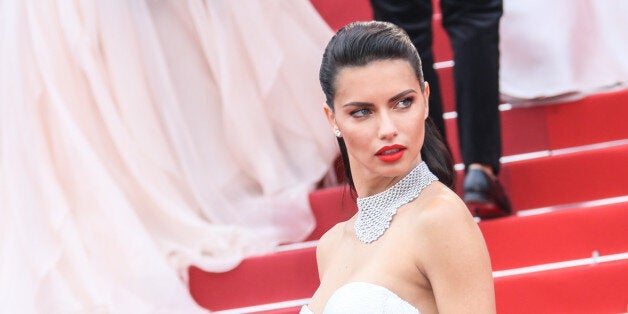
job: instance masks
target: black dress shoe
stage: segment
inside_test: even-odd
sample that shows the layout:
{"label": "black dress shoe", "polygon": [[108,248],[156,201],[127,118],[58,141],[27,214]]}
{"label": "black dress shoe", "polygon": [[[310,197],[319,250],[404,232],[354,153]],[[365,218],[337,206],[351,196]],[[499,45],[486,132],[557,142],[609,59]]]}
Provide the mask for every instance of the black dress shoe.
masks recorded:
{"label": "black dress shoe", "polygon": [[506,216],[512,214],[512,209],[509,200],[500,183],[496,178],[492,178],[481,169],[469,169],[466,175],[463,183],[464,199],[465,202],[474,216],[486,219]]}

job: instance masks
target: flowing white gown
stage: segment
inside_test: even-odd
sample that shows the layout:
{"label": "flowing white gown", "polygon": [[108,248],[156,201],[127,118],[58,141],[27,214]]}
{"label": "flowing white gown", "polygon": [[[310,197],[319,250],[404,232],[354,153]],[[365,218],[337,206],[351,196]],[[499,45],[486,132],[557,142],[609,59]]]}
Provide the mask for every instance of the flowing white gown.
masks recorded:
{"label": "flowing white gown", "polygon": [[500,26],[500,89],[503,99],[512,103],[525,105],[577,98],[608,89],[628,88],[628,1],[622,0],[557,0],[553,1],[535,0],[525,1],[504,1],[504,13]]}
{"label": "flowing white gown", "polygon": [[191,263],[211,271],[226,271],[236,266],[243,257],[269,251],[280,243],[298,241],[307,236],[314,224],[306,196],[329,171],[338,150],[322,111],[323,96],[318,83],[318,69],[323,48],[333,33],[307,0],[232,1],[228,0],[0,0],[0,313],[193,313],[200,310],[188,294],[184,276]]}

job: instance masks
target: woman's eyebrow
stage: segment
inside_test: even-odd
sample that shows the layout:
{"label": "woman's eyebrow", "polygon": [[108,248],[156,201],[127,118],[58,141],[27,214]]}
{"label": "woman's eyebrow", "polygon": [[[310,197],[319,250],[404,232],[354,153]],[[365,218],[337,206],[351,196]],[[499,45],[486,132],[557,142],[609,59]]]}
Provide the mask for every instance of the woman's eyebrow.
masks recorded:
{"label": "woman's eyebrow", "polygon": [[[390,98],[388,102],[394,102],[398,100],[411,93],[415,93],[417,92],[413,89],[408,89]],[[352,106],[362,107],[369,106],[374,106],[374,104],[373,103],[365,102],[353,101],[355,102],[350,102],[343,105],[343,107]]]}
{"label": "woman's eyebrow", "polygon": [[391,98],[390,98],[389,102],[393,102],[398,100],[402,98],[408,94],[412,93],[416,93],[416,91],[412,89],[408,89],[396,95]]}
{"label": "woman's eyebrow", "polygon": [[374,104],[373,103],[365,102],[361,102],[357,101],[355,102],[350,102],[343,105],[343,107],[353,106],[358,107],[374,106]]}

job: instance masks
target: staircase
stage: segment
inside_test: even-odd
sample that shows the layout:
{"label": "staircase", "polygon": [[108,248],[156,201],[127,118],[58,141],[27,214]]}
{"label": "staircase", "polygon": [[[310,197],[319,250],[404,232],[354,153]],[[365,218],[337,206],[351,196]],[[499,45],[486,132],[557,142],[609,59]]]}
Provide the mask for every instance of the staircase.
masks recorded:
{"label": "staircase", "polygon": [[[507,104],[500,105],[504,156],[500,178],[511,199],[516,216],[477,222],[486,240],[492,262],[498,313],[622,313],[628,311],[628,164],[628,122],[628,89],[592,95],[580,100],[526,108],[514,108]],[[275,253],[247,258],[235,270],[225,273],[209,273],[192,266],[189,270],[191,296],[202,306],[218,313],[298,313],[300,306],[308,302],[318,285],[315,251],[316,240],[333,225],[352,216],[356,208],[344,186],[315,190],[310,195],[310,202],[317,221],[317,227],[306,241],[279,247]],[[445,108],[447,132],[456,162],[460,163],[455,119],[451,52],[435,13],[435,52]],[[311,0],[333,29],[353,20],[371,20],[368,0],[341,1],[331,0]]]}

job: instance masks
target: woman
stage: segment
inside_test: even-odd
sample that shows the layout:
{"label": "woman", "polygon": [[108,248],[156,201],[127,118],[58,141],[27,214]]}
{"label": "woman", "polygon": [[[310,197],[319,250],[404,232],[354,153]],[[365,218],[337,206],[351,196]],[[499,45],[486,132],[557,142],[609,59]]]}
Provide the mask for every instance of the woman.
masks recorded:
{"label": "woman", "polygon": [[351,188],[357,193],[358,213],[347,221],[338,224],[321,237],[317,250],[320,284],[309,305],[303,307],[301,313],[465,313],[495,313],[493,284],[490,261],[485,243],[477,225],[463,202],[448,186],[452,181],[451,158],[428,117],[429,85],[424,81],[419,56],[405,32],[392,24],[383,22],[356,22],[343,27],[331,40],[324,53],[320,73],[320,81],[327,100],[326,115],[340,145]]}

